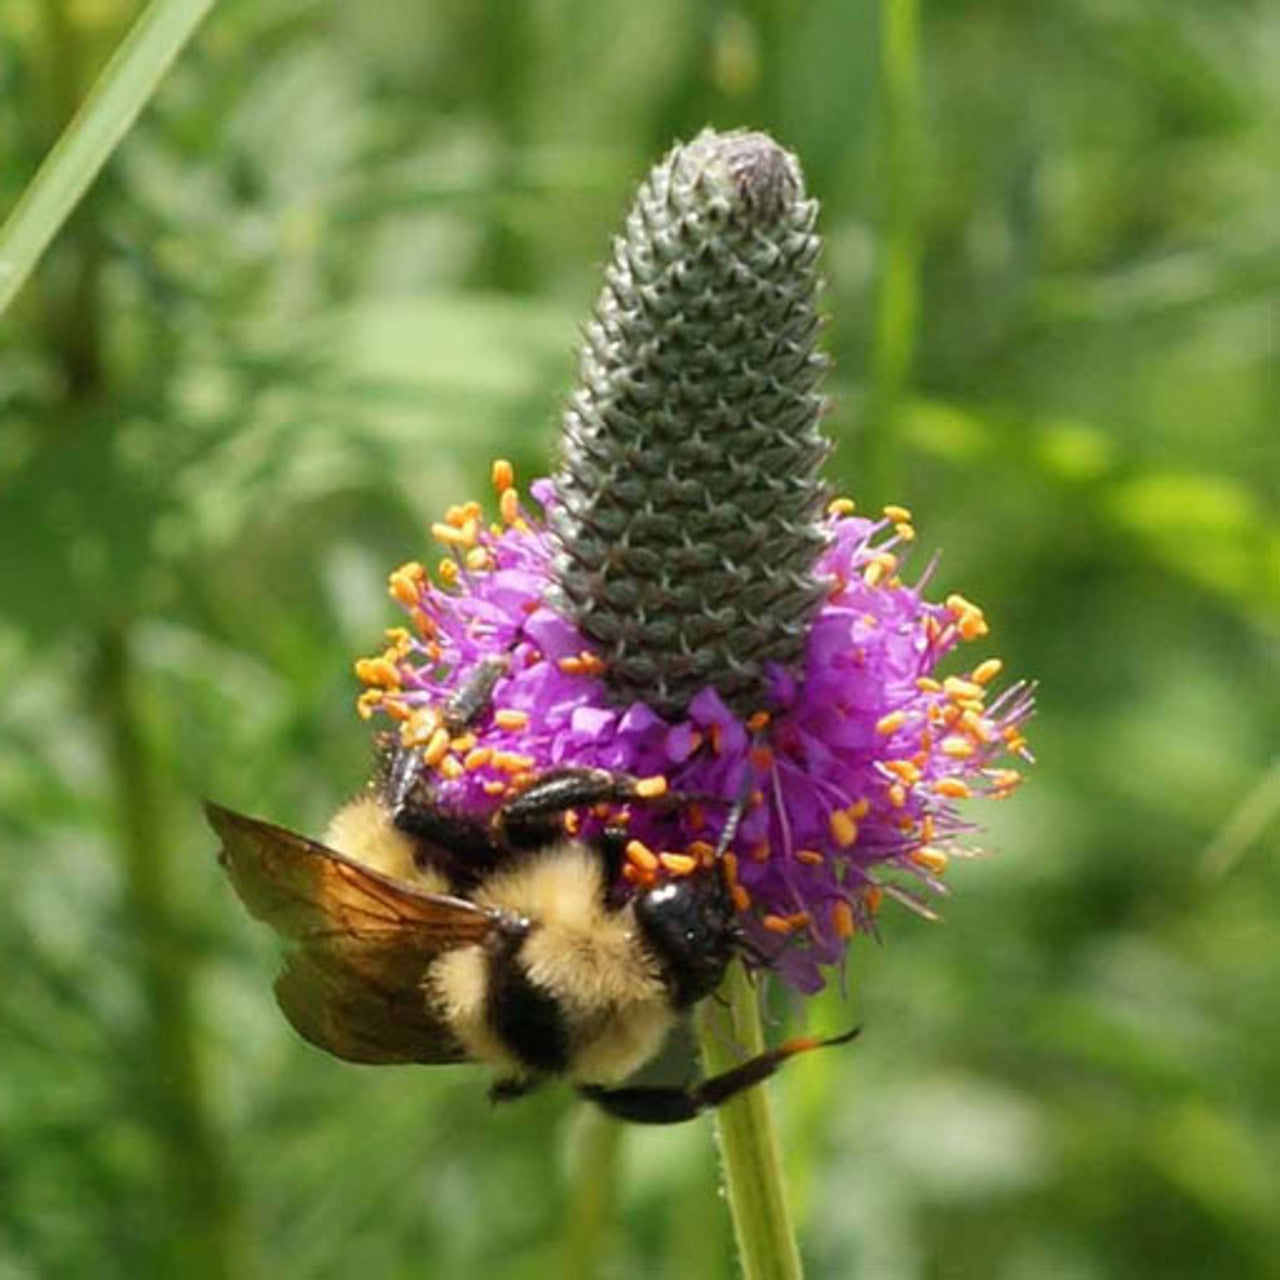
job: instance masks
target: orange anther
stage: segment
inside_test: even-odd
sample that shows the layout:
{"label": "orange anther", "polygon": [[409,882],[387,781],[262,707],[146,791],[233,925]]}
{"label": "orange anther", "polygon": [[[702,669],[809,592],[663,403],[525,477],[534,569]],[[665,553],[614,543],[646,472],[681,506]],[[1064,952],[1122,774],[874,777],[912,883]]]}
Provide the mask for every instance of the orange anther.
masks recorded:
{"label": "orange anther", "polygon": [[925,845],[914,850],[908,855],[910,860],[935,875],[941,875],[947,868],[949,860],[948,856],[944,851]]}
{"label": "orange anther", "polygon": [[433,731],[423,751],[423,761],[430,767],[437,765],[444,757],[449,747],[449,732],[441,725]]}
{"label": "orange anther", "polygon": [[906,722],[906,712],[890,712],[876,721],[876,732],[888,737],[891,733],[896,733]]}
{"label": "orange anther", "polygon": [[747,728],[753,732],[758,732],[765,728],[770,722],[770,712],[763,710],[758,710],[751,715],[746,722]]}
{"label": "orange anther", "polygon": [[514,524],[518,518],[519,512],[519,493],[513,488],[508,488],[502,491],[499,501],[499,508],[503,521],[507,524]]}
{"label": "orange anther", "polygon": [[663,867],[673,875],[682,876],[692,873],[699,865],[698,859],[684,854],[664,851],[658,855],[659,860]]}
{"label": "orange anther", "polygon": [[500,493],[509,489],[514,485],[515,477],[513,465],[507,460],[503,458],[494,459],[491,470],[491,481],[495,489]]}
{"label": "orange anther", "polygon": [[642,870],[651,873],[656,871],[660,865],[658,856],[653,853],[643,842],[633,839],[627,843],[625,850],[628,860]]}
{"label": "orange anther", "polygon": [[666,777],[662,775],[655,775],[640,779],[636,783],[634,789],[636,796],[643,799],[651,799],[660,797],[666,794],[668,789],[668,783]]}
{"label": "orange anther", "polygon": [[934,789],[937,794],[946,798],[959,799],[966,799],[971,797],[972,793],[971,789],[963,780],[956,778],[943,778],[934,784]]}
{"label": "orange anther", "polygon": [[795,860],[803,864],[813,866],[822,865],[824,861],[824,856],[820,851],[811,849],[799,849],[794,854]]}
{"label": "orange anther", "polygon": [[845,939],[850,938],[856,930],[856,925],[854,913],[848,901],[841,899],[832,903],[830,911],[831,924],[838,937]]}
{"label": "orange anther", "polygon": [[485,767],[491,761],[492,751],[490,747],[477,747],[466,753],[463,763],[466,770],[473,772]]}
{"label": "orange anther", "polygon": [[837,844],[844,848],[851,846],[856,840],[858,832],[858,824],[846,810],[834,810],[829,815],[828,821],[830,831]]}
{"label": "orange anther", "polygon": [[897,523],[910,522],[912,518],[912,514],[910,510],[904,506],[893,504],[888,504],[883,509],[883,513],[886,518],[892,522]]}
{"label": "orange anther", "polygon": [[496,726],[502,729],[517,731],[522,730],[528,726],[529,716],[526,711],[513,708],[502,708],[495,711],[493,719]]}
{"label": "orange anther", "polygon": [[978,665],[972,673],[972,677],[975,682],[983,685],[987,684],[997,676],[1003,668],[1003,664],[1000,658],[989,658]]}

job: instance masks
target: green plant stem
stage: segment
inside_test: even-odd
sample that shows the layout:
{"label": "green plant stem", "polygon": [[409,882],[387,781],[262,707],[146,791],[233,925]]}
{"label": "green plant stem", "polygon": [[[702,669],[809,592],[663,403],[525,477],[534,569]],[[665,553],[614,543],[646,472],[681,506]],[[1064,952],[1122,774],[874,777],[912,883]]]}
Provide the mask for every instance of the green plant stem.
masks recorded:
{"label": "green plant stem", "polygon": [[[802,1268],[784,1191],[780,1153],[767,1093],[763,1087],[753,1088],[726,1103],[714,1113],[726,1196],[729,1205],[741,1271],[745,1280],[799,1280]],[[763,1050],[764,1039],[756,993],[741,963],[733,964],[720,990],[727,1005],[705,1002],[701,1018],[700,1033],[704,1069],[709,1076],[738,1064],[741,1054],[755,1055]]]}
{"label": "green plant stem", "polygon": [[565,1250],[560,1274],[568,1280],[595,1280],[601,1274],[615,1208],[623,1126],[609,1118],[595,1106],[583,1103],[575,1117],[570,1139],[570,1194],[564,1242]]}
{"label": "green plant stem", "polygon": [[864,439],[866,483],[872,505],[900,499],[897,474],[898,438],[916,345],[920,252],[917,207],[920,93],[919,50],[919,0],[880,0],[880,42],[879,111],[881,127],[881,167],[884,195],[879,236],[880,253],[868,411]]}
{"label": "green plant stem", "polygon": [[166,1183],[177,1216],[164,1232],[172,1273],[196,1280],[240,1280],[248,1274],[240,1233],[238,1207],[215,1124],[210,1115],[200,1068],[192,987],[194,972],[192,946],[176,923],[167,843],[163,830],[162,793],[147,743],[127,626],[109,623],[100,635],[92,682],[109,750],[112,780],[117,802],[127,915],[138,945],[139,977],[149,1020],[146,1051],[134,1075],[133,1090],[162,1146]]}
{"label": "green plant stem", "polygon": [[213,4],[213,0],[152,0],[119,46],[85,100],[39,168],[0,231],[0,315],[8,307],[53,239],[156,89],[166,71]]}

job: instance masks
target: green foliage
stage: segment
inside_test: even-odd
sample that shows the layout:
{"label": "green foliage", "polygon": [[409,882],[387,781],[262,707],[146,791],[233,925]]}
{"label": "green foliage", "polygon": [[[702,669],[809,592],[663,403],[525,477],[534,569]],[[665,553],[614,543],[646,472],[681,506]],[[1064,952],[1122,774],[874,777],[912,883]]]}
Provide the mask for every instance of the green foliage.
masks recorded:
{"label": "green foliage", "polygon": [[[587,1212],[569,1181],[573,1104],[555,1090],[492,1115],[470,1073],[344,1068],[295,1042],[269,1002],[274,946],[235,910],[198,815],[202,794],[312,830],[362,779],[369,751],[348,666],[395,617],[381,585],[389,567],[427,552],[425,525],[446,505],[480,492],[494,452],[542,473],[609,236],[636,181],[672,141],[710,125],[766,127],[799,155],[823,207],[837,482],[867,509],[895,499],[915,509],[922,565],[943,546],[935,581],[983,603],[1009,669],[1041,678],[1034,782],[989,817],[998,858],[956,868],[945,928],[886,912],[883,947],[859,939],[848,972],[864,1034],[854,1048],[799,1060],[774,1089],[809,1276],[1269,1276],[1280,1246],[1275,1145],[1280,1126],[1280,945],[1274,785],[1264,785],[1278,736],[1274,643],[1278,620],[1276,226],[1277,13],[1253,2],[1012,5],[983,0],[921,7],[918,80],[880,81],[873,5],[506,4],[228,0],[217,8],[0,324],[0,965],[0,1277],[562,1275],[564,1233]],[[131,21],[134,4],[12,0],[0,8],[0,204],[6,215]],[[731,1248],[706,1128],[623,1135],[615,1211],[601,1248],[605,1276],[731,1276]],[[919,307],[875,321],[880,248],[906,244]],[[805,1016],[814,1029],[847,1026],[848,1008],[833,991]],[[915,117],[884,128],[885,93]],[[1204,860],[1225,830],[1231,858]]]}

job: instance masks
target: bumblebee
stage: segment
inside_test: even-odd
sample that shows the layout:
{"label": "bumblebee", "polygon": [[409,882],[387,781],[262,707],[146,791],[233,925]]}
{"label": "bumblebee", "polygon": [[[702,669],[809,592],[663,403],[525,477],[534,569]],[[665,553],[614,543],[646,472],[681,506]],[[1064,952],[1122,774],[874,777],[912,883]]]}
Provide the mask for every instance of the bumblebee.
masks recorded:
{"label": "bumblebee", "polygon": [[[763,1080],[795,1053],[849,1040],[856,1032],[826,1039],[795,1039],[714,1077],[683,1087],[626,1085],[625,1080],[657,1054],[676,1019],[714,991],[735,953],[743,949],[721,858],[705,870],[622,897],[617,891],[626,835],[608,830],[592,840],[566,838],[562,815],[580,807],[609,803],[681,803],[679,796],[647,797],[634,778],[590,768],[546,772],[489,817],[452,812],[430,794],[417,752],[392,746],[370,790],[338,810],[321,842],[207,802],[206,815],[222,842],[221,860],[246,908],[293,944],[274,990],[291,1025],[309,1042],[343,1059],[363,1063],[485,1063],[497,1073],[490,1095],[497,1101],[518,1097],[549,1078],[562,1077],[614,1117],[642,1123],[683,1122]],[[735,824],[730,816],[720,843],[727,848]]]}

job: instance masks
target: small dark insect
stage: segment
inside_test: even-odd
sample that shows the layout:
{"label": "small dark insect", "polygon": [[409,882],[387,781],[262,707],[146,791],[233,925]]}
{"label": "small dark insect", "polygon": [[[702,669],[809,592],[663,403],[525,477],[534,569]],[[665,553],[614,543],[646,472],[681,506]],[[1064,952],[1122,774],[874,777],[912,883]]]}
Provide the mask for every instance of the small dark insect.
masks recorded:
{"label": "small dark insect", "polygon": [[627,1086],[621,1082],[656,1055],[677,1017],[714,991],[740,942],[732,903],[719,865],[619,900],[613,894],[626,838],[610,831],[591,841],[566,838],[561,818],[566,810],[607,801],[679,803],[680,796],[646,799],[631,777],[578,768],[547,772],[488,819],[451,812],[434,802],[421,775],[418,754],[394,746],[369,791],[337,812],[322,843],[209,803],[205,813],[223,843],[221,860],[246,908],[293,944],[275,987],[289,1022],[305,1039],[340,1058],[363,1063],[486,1063],[498,1073],[490,1095],[499,1101],[522,1095],[548,1077],[562,1076],[614,1117],[666,1124],[686,1120],[768,1077],[795,1053],[851,1040],[856,1031],[828,1039],[793,1039],[718,1076],[684,1087]]}

